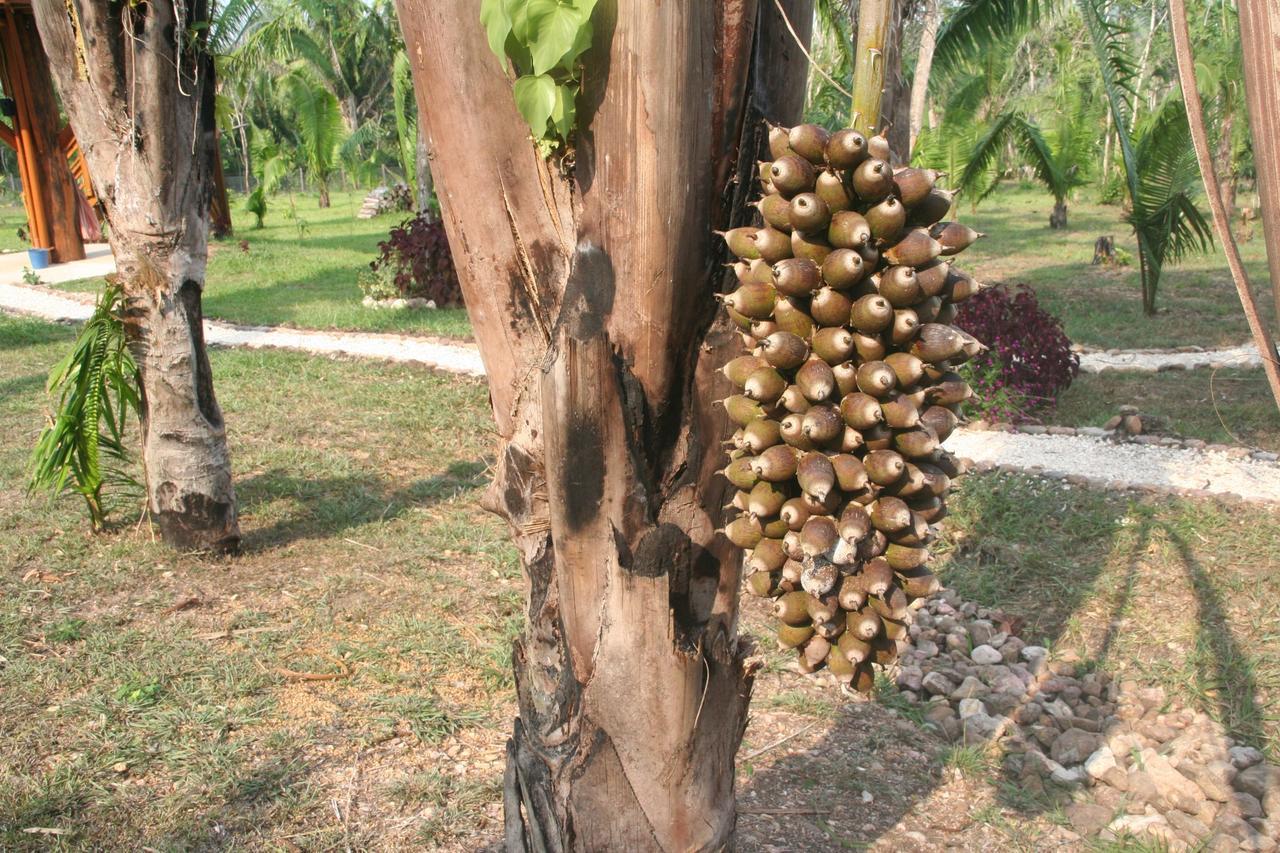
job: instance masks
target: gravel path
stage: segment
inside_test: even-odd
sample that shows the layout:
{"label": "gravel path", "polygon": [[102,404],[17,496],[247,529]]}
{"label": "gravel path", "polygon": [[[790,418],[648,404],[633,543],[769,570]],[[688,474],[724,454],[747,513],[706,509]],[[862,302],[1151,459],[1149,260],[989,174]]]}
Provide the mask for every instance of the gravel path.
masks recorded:
{"label": "gravel path", "polygon": [[1082,477],[1110,487],[1148,487],[1221,495],[1234,494],[1249,500],[1280,502],[1280,464],[1249,459],[1235,459],[1224,453],[1113,442],[1082,436],[1035,435],[959,429],[946,442],[946,448],[979,464],[988,463],[1004,468],[1028,470],[1033,469],[1056,475]]}
{"label": "gravel path", "polygon": [[[205,341],[212,346],[286,349],[314,353],[378,359],[418,364],[448,372],[477,377],[486,375],[476,347],[406,336],[386,334],[361,334],[299,330],[282,327],[262,327],[242,326],[205,319]],[[92,305],[69,294],[64,295],[42,288],[0,283],[0,309],[58,321],[82,321],[92,313]]]}
{"label": "gravel path", "polygon": [[1192,369],[1204,367],[1234,367],[1261,368],[1261,357],[1253,344],[1244,344],[1235,347],[1193,352],[1169,351],[1113,351],[1084,353],[1081,357],[1081,371],[1088,373],[1098,373],[1109,370],[1124,370],[1148,372],[1173,369]]}
{"label": "gravel path", "polygon": [[[1198,494],[1237,495],[1253,500],[1280,502],[1280,464],[1231,458],[1222,453],[1117,443],[1081,436],[1033,435],[987,431],[958,430],[947,442],[947,448],[980,464],[1078,477],[1104,486],[1188,490]],[[205,335],[209,345],[287,349],[315,353],[414,363],[449,372],[478,377],[486,375],[475,346],[396,335],[305,331],[279,327],[250,327],[205,320]],[[92,311],[87,295],[63,294],[44,288],[0,281],[0,309],[58,321],[82,321]],[[1178,359],[1190,365],[1217,361],[1221,353],[1242,352],[1248,348],[1200,353],[1090,353],[1081,358],[1084,369],[1156,369],[1154,359]]]}

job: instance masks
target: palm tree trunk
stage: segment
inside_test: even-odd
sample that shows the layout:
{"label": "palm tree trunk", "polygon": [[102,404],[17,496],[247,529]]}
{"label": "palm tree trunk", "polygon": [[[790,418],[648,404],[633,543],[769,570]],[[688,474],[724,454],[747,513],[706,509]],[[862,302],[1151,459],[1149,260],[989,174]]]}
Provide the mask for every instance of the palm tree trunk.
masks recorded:
{"label": "palm tree trunk", "polygon": [[1242,0],[1239,4],[1239,26],[1244,59],[1246,94],[1251,137],[1253,144],[1273,297],[1276,313],[1276,323],[1280,325],[1280,58],[1274,48],[1274,34],[1280,30],[1280,11],[1275,4],[1264,0]]}
{"label": "palm tree trunk", "polygon": [[1237,189],[1237,177],[1232,155],[1232,138],[1235,117],[1229,97],[1223,96],[1224,107],[1214,159],[1214,169],[1219,179],[1219,194],[1228,219],[1234,215]]}
{"label": "palm tree trunk", "polygon": [[[624,0],[597,6],[573,171],[542,159],[514,105],[510,79],[489,48],[473,4],[399,0],[398,9],[453,255],[486,371],[501,449],[484,505],[507,519],[530,584],[525,628],[513,654],[520,714],[510,741],[504,791],[508,850],[721,850],[731,848],[736,815],[733,759],[741,740],[754,672],[736,635],[741,556],[718,533],[727,486],[717,475],[727,423],[714,401],[729,387],[718,373],[735,339],[713,296],[724,285],[723,246],[710,231],[743,222],[754,163],[765,149],[764,117],[785,125],[799,120],[807,64],[769,2],[656,3]],[[811,19],[810,0],[785,0],[792,21]]]}
{"label": "palm tree trunk", "polygon": [[929,83],[937,32],[941,19],[941,11],[938,0],[926,0],[923,24],[911,90],[910,113],[910,151],[914,151],[916,143],[923,127]]}
{"label": "palm tree trunk", "polygon": [[321,209],[326,209],[330,207],[330,195],[327,180],[317,177],[315,182],[318,190],[318,207]]}
{"label": "palm tree trunk", "polygon": [[423,123],[419,121],[417,125],[415,152],[416,197],[415,204],[417,212],[429,221],[433,221],[437,218],[431,205],[431,200],[433,193],[433,180],[430,165],[430,150]]}
{"label": "palm tree trunk", "polygon": [[1065,199],[1056,199],[1055,204],[1049,222],[1050,228],[1055,229],[1063,229],[1067,228],[1067,219],[1068,211]]}
{"label": "palm tree trunk", "polygon": [[166,542],[180,548],[227,550],[238,547],[239,533],[224,422],[216,400],[202,332],[201,295],[204,281],[209,225],[209,157],[195,155],[203,115],[214,108],[210,75],[199,74],[203,44],[187,32],[204,33],[209,10],[203,0],[126,6],[123,12],[107,4],[38,0],[33,4],[42,42],[49,55],[65,107],[107,213],[112,247],[126,299],[126,329],[142,374],[142,452],[150,513]]}

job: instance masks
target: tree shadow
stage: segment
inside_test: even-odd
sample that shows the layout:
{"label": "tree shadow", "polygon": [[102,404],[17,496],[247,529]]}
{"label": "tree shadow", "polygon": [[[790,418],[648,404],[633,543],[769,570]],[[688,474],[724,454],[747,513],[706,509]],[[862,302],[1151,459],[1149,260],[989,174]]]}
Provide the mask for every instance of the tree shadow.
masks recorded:
{"label": "tree shadow", "polygon": [[316,478],[302,476],[277,468],[237,481],[236,486],[242,513],[249,519],[275,502],[284,500],[293,502],[291,512],[265,526],[249,526],[241,550],[248,552],[271,550],[302,540],[339,537],[347,531],[374,522],[381,522],[400,517],[412,509],[434,505],[478,489],[486,485],[488,466],[484,460],[456,460],[442,473],[395,488],[390,482],[372,474]]}
{"label": "tree shadow", "polygon": [[[961,589],[964,600],[1027,618],[1023,638],[1049,646],[1078,638],[1078,610],[1092,608],[1098,629],[1084,635],[1088,651],[1078,665],[1079,674],[1097,670],[1109,673],[1121,632],[1136,629],[1125,617],[1149,594],[1159,593],[1149,555],[1156,537],[1164,536],[1174,562],[1164,564],[1184,576],[1194,600],[1196,647],[1188,656],[1198,697],[1186,707],[1209,712],[1235,741],[1262,749],[1267,741],[1254,659],[1235,637],[1221,595],[1184,535],[1144,503],[1104,497],[1089,498],[1091,525],[1060,516],[1061,507],[1029,502],[996,486],[975,489],[965,513],[971,519],[962,542],[956,544],[943,582]],[[823,737],[796,740],[802,747],[752,774],[740,788],[740,821],[746,850],[786,840],[786,849],[862,847],[882,838],[903,843],[902,832],[919,831],[933,845],[976,822],[1003,820],[977,801],[956,803],[950,792],[935,800],[934,793],[951,782],[943,766],[965,743],[951,743],[923,722],[924,705],[909,704],[885,678],[877,702],[843,704]],[[1073,795],[1046,782],[1043,789],[1028,785],[999,743],[985,772],[994,789],[994,806],[1028,819],[1041,815],[1061,823],[1060,809]],[[738,755],[745,765],[754,748],[788,732],[761,731]],[[811,697],[835,698],[830,687],[809,684]],[[1032,515],[1031,521],[1012,528],[1008,517],[1016,511]],[[1037,701],[1030,692],[1020,702]]]}

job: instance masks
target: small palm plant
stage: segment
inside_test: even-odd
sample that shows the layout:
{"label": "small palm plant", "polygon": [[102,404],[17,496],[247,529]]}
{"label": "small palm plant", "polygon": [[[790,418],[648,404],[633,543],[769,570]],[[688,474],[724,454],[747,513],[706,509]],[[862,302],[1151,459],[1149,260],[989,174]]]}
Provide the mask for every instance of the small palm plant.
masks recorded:
{"label": "small palm plant", "polygon": [[1055,204],[1049,227],[1064,229],[1067,225],[1067,198],[1071,191],[1084,183],[1078,146],[1072,143],[1082,138],[1067,124],[1051,137],[1056,144],[1051,144],[1037,124],[1021,111],[1012,110],[997,117],[986,130],[970,152],[968,161],[956,186],[966,193],[985,181],[987,185],[974,202],[984,200],[998,185],[998,181],[987,181],[988,174],[993,164],[1003,153],[1007,145],[1012,144],[1030,167],[1036,178],[1054,196]]}
{"label": "small palm plant", "polygon": [[67,491],[81,495],[86,502],[94,531],[102,531],[109,510],[103,489],[120,488],[136,493],[141,491],[140,483],[125,471],[131,457],[123,443],[129,415],[139,416],[141,410],[139,369],[127,347],[122,317],[123,297],[119,283],[110,281],[100,296],[93,315],[87,320],[69,354],[50,371],[46,391],[57,394],[58,404],[41,433],[32,454],[29,492],[48,491],[52,497]]}

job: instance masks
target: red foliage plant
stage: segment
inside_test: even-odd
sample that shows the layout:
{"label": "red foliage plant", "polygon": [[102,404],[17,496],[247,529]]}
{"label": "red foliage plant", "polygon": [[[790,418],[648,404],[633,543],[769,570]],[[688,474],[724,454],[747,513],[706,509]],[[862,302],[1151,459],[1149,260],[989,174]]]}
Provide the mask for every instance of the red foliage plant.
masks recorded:
{"label": "red foliage plant", "polygon": [[961,304],[956,324],[983,342],[990,349],[966,365],[975,396],[976,412],[991,419],[1012,422],[1032,420],[1037,413],[1052,408],[1059,394],[1068,387],[1079,371],[1079,356],[1073,352],[1060,320],[1040,307],[1034,290],[1023,283],[1012,289],[1002,285],[982,291]]}
{"label": "red foliage plant", "polygon": [[379,244],[380,255],[369,265],[374,273],[382,275],[391,274],[397,291],[404,298],[423,298],[433,300],[438,308],[462,306],[462,293],[443,224],[420,214],[403,222],[389,232],[388,238]]}

